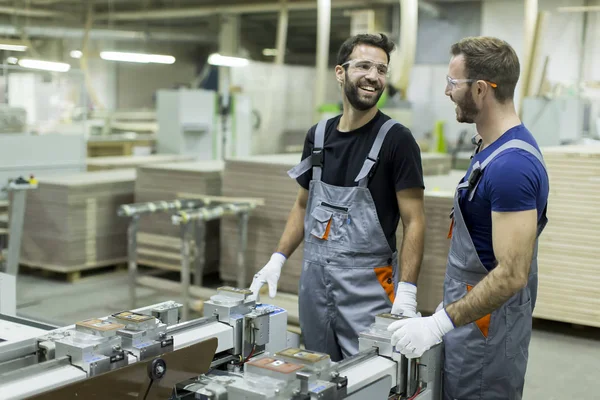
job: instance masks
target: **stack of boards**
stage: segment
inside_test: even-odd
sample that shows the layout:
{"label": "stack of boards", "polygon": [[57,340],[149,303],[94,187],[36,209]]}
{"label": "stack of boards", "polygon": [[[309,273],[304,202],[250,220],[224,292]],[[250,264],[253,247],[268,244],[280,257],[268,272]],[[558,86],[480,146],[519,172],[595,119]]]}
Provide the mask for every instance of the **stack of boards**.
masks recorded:
{"label": "stack of boards", "polygon": [[591,326],[600,327],[600,245],[600,217],[597,212],[600,207],[600,146],[574,146],[566,146],[542,148],[543,153],[550,180],[550,194],[547,214],[549,221],[539,240],[539,291],[534,316],[541,318]]}
{"label": "stack of boards", "polygon": [[[263,206],[259,206],[251,212],[248,227],[248,239],[245,260],[247,279],[246,285],[250,284],[254,273],[264,266],[274,251],[282,234],[290,211],[295,201],[299,187],[295,180],[288,177],[287,171],[300,161],[300,154],[284,154],[282,155],[266,155],[226,161],[223,177],[223,196],[234,197],[263,198],[265,202]],[[238,266],[237,260],[238,248],[238,221],[230,218],[222,221],[221,230],[222,238],[220,275],[223,280],[229,282],[237,282]],[[297,283],[301,272],[303,247],[302,244],[287,262],[280,279],[279,290],[290,293],[298,293]]]}
{"label": "stack of boards", "polygon": [[[176,200],[181,193],[216,196],[221,194],[221,177],[223,169],[223,163],[219,161],[196,161],[190,162],[163,163],[143,165],[137,168],[137,179],[135,185],[135,202],[166,201]],[[157,213],[141,217],[137,241],[138,249],[138,264],[175,271],[181,271],[181,228],[172,223],[170,213]],[[206,224],[205,260],[204,273],[217,272],[219,262],[220,220],[214,220]]]}
{"label": "stack of boards", "polygon": [[[247,279],[246,285],[250,285],[253,274],[265,265],[274,251],[283,232],[290,211],[295,201],[299,187],[295,180],[288,178],[287,171],[301,160],[301,154],[284,154],[280,155],[257,156],[227,161],[223,177],[223,196],[261,198],[265,199],[265,205],[257,208],[252,212],[248,228],[248,248],[246,253]],[[237,238],[238,227],[236,220],[227,220],[222,223],[222,237],[230,239],[222,242],[221,253],[221,279],[230,282],[237,282],[237,241],[230,238]],[[298,293],[298,283],[302,266],[302,258],[303,246],[301,245],[287,262],[280,279],[279,290],[290,293]],[[451,164],[449,155],[423,153],[423,170],[429,173],[447,173]],[[449,209],[444,211],[446,216],[444,223],[447,229]]]}
{"label": "stack of boards", "polygon": [[90,171],[120,169],[129,169],[139,167],[143,165],[173,162],[193,161],[195,157],[187,155],[169,154],[150,154],[152,155],[134,156],[120,156],[98,157],[91,157],[87,158],[87,170]]}
{"label": "stack of boards", "polygon": [[127,231],[128,219],[116,216],[119,205],[132,203],[134,198],[134,184],[137,173],[132,169],[119,170],[75,173],[42,177],[38,177],[38,188],[27,193],[26,209],[22,237],[21,263],[28,266],[68,274],[127,261]]}

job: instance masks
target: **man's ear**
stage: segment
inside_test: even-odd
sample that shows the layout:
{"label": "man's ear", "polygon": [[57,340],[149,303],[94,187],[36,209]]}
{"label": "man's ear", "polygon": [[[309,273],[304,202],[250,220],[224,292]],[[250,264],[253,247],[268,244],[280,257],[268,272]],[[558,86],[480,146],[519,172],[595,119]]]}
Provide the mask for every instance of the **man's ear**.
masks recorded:
{"label": "man's ear", "polygon": [[486,95],[489,88],[488,84],[486,82],[479,80],[476,83],[476,95],[482,98]]}
{"label": "man's ear", "polygon": [[345,70],[342,66],[338,65],[335,68],[336,79],[339,85],[344,83],[345,75]]}

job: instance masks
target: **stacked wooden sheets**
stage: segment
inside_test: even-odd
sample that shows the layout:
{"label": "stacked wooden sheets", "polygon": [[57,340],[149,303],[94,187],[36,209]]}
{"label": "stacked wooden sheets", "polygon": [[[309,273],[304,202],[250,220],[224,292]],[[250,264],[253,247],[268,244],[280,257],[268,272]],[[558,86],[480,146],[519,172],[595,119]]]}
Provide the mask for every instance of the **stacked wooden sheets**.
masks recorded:
{"label": "stacked wooden sheets", "polygon": [[[253,274],[265,265],[274,251],[283,232],[290,211],[295,201],[299,187],[297,183],[287,175],[287,171],[299,162],[301,154],[286,154],[282,155],[267,155],[226,161],[223,177],[223,196],[263,198],[266,204],[257,208],[251,212],[248,227],[248,245],[246,253],[247,285],[251,283]],[[237,218],[228,218],[223,220],[221,228],[222,232],[221,261],[220,273],[223,280],[236,283],[237,272],[238,228]],[[301,272],[303,247],[302,244],[287,262],[280,279],[279,289],[284,292],[297,293],[297,283]]]}
{"label": "stacked wooden sheets", "polygon": [[447,174],[451,169],[451,156],[447,154],[439,153],[434,153],[422,152],[421,155],[424,176],[439,175]]}
{"label": "stacked wooden sheets", "polygon": [[534,316],[541,318],[592,326],[600,327],[600,235],[600,217],[597,212],[600,207],[600,146],[562,146],[542,149],[550,181],[550,192],[548,208],[548,224],[539,241],[539,285],[538,298]]}
{"label": "stacked wooden sheets", "polygon": [[[250,285],[253,274],[266,264],[276,247],[285,227],[289,213],[295,201],[299,187],[295,180],[290,179],[287,174],[288,170],[300,161],[301,154],[284,154],[280,155],[257,156],[243,159],[230,160],[226,162],[223,178],[223,196],[230,196],[263,198],[266,205],[255,209],[251,215],[248,230],[248,249],[246,253],[247,279],[246,285]],[[224,220],[222,227],[221,278],[226,281],[235,282],[237,275],[237,223],[234,219]],[[302,263],[303,246],[302,244],[287,262],[280,279],[279,289],[284,292],[297,293]],[[449,156],[424,153],[423,158],[424,171],[429,172],[441,171],[448,172],[450,167]],[[448,229],[448,216],[450,209],[443,210],[446,217],[444,221],[444,229]]]}
{"label": "stacked wooden sheets", "polygon": [[[221,194],[221,176],[223,168],[223,163],[219,161],[196,161],[142,165],[137,169],[137,180],[135,186],[135,202],[163,201],[168,201],[178,199],[178,193],[186,193],[217,196]],[[172,224],[171,219],[171,214],[163,213],[144,216],[140,219],[140,225],[138,237],[138,262],[143,265],[178,271],[181,267],[181,240],[180,227]],[[208,222],[206,232],[205,273],[215,272],[218,267],[220,235],[220,220]]]}
{"label": "stacked wooden sheets", "polygon": [[21,262],[26,265],[65,273],[74,272],[127,261],[127,219],[117,216],[117,209],[122,204],[132,203],[134,196],[135,169],[88,172],[38,177],[39,184],[37,189],[28,192],[22,239]]}
{"label": "stacked wooden sheets", "polygon": [[90,171],[114,169],[123,169],[136,168],[143,165],[151,164],[192,161],[196,158],[192,156],[173,154],[151,154],[153,155],[135,156],[120,156],[98,157],[91,157],[87,158],[87,170]]}

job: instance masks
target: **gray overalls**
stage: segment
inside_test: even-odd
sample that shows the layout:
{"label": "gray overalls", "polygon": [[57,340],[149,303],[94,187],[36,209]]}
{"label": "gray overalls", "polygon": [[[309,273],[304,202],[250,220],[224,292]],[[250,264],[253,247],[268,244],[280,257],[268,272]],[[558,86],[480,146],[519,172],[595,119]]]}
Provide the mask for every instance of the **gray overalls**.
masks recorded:
{"label": "gray overalls", "polygon": [[[531,334],[532,315],[537,295],[537,239],[530,270],[528,285],[491,314],[475,322],[455,329],[444,336],[445,349],[444,376],[444,400],[470,400],[474,399],[497,400],[510,400],[521,399],[528,358],[528,350]],[[467,190],[468,202],[472,200],[484,170],[501,152],[511,148],[522,149],[532,154],[544,165],[543,157],[537,149],[524,141],[513,139],[501,146],[480,164],[476,162],[468,179],[459,185],[455,194],[451,231],[451,242],[444,285],[444,307],[460,299],[489,273],[487,269],[482,265],[464,220],[459,203],[459,192]],[[547,223],[545,208],[538,224],[538,238]]]}
{"label": "gray overalls", "polygon": [[398,256],[391,249],[379,221],[374,201],[367,186],[384,140],[390,128],[398,122],[391,120],[386,121],[380,129],[367,158],[356,179],[358,186],[342,187],[326,184],[321,179],[323,165],[323,147],[327,120],[317,123],[313,153],[287,173],[294,179],[312,168],[313,175],[309,188],[309,194],[304,224],[304,258],[299,287],[299,313],[300,325],[306,349],[329,354],[334,362],[358,353],[358,334],[368,329],[377,313],[390,312],[392,306],[398,280]]}

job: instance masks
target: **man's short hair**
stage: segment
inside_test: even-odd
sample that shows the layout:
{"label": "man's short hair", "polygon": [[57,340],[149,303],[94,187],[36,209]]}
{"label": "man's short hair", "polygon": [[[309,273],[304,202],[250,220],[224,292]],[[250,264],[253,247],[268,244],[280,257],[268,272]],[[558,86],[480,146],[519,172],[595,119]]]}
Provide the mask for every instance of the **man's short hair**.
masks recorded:
{"label": "man's short hair", "polygon": [[520,65],[518,57],[515,51],[506,41],[493,37],[478,36],[480,37],[470,37],[464,38],[451,46],[451,53],[453,56],[464,55],[467,79],[484,80],[498,84],[496,88],[492,89],[497,100],[502,103],[513,99],[515,90],[520,74]]}
{"label": "man's short hair", "polygon": [[351,54],[357,45],[364,44],[380,48],[385,52],[389,63],[390,59],[390,53],[395,49],[395,45],[386,35],[382,34],[358,34],[347,39],[341,46],[338,52],[337,59],[337,65],[341,65],[348,61]]}

